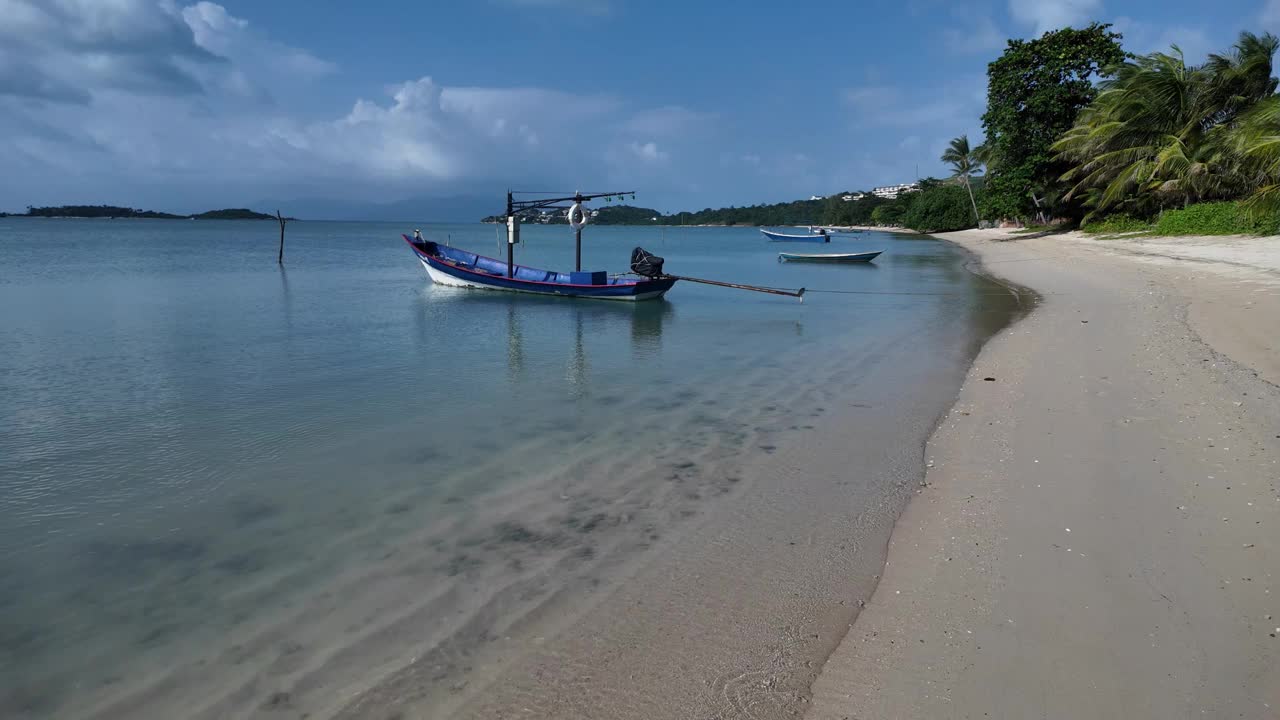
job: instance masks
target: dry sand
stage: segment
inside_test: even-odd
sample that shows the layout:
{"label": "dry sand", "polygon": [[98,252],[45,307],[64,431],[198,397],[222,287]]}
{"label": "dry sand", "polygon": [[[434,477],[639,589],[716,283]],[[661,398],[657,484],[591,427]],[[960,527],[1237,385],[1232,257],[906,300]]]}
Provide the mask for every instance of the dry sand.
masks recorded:
{"label": "dry sand", "polygon": [[1022,240],[1003,231],[973,231],[942,236],[977,252],[990,273],[1041,292],[1041,306],[983,348],[955,405],[928,445],[928,484],[895,525],[884,574],[873,597],[815,681],[808,717],[818,720],[889,718],[1280,718],[1280,531],[1280,239],[1210,238],[1100,241],[1073,235]]}

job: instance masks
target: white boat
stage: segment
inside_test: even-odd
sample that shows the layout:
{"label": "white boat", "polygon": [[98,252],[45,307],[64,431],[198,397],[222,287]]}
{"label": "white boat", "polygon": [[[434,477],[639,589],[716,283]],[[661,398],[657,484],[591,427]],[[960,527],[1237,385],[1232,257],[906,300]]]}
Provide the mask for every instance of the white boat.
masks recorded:
{"label": "white boat", "polygon": [[779,253],[779,261],[802,262],[847,263],[865,263],[871,261],[884,251],[872,251],[857,253],[836,253],[818,254],[796,253]]}

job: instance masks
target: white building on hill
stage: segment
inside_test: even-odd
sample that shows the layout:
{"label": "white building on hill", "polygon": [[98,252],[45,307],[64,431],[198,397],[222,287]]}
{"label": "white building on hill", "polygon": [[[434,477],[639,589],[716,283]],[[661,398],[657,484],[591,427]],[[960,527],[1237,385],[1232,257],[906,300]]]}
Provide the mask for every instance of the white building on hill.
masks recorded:
{"label": "white building on hill", "polygon": [[914,183],[902,184],[874,188],[872,192],[875,196],[885,199],[895,199],[901,194],[920,191],[919,182]]}

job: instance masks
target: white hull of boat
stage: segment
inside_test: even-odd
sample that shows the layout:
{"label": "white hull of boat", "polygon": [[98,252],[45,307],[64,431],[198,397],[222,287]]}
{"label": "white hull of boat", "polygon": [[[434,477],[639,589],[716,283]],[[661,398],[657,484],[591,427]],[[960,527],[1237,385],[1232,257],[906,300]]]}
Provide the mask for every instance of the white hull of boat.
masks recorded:
{"label": "white hull of boat", "polygon": [[[427,261],[419,258],[428,276],[434,283],[445,286],[476,289],[495,290],[499,291],[541,295],[556,295],[556,293],[548,292],[532,292],[458,278],[433,268]],[[658,298],[665,294],[666,290],[627,296],[605,297],[587,297],[584,299],[592,299],[631,302]]]}

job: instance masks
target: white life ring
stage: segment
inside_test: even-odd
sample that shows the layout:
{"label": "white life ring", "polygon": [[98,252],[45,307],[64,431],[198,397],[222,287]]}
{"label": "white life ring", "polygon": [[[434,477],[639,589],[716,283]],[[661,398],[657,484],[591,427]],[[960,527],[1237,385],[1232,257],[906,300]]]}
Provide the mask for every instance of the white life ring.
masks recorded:
{"label": "white life ring", "polygon": [[[567,213],[567,217],[570,227],[575,230],[579,230],[586,226],[588,221],[588,215],[585,209],[582,207],[581,203],[575,202],[569,209]],[[575,215],[577,218],[575,221]]]}

